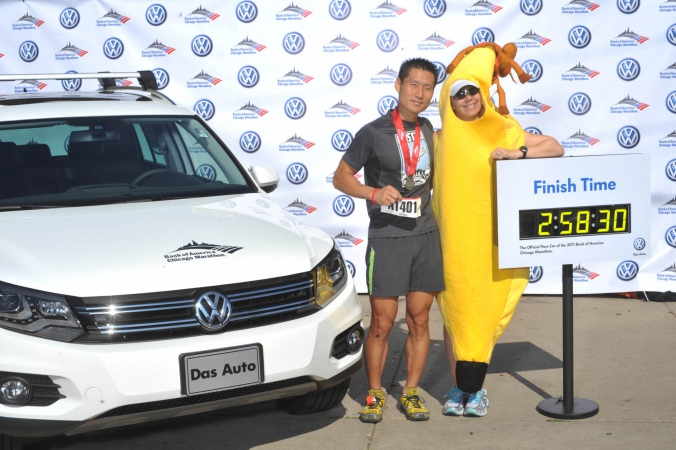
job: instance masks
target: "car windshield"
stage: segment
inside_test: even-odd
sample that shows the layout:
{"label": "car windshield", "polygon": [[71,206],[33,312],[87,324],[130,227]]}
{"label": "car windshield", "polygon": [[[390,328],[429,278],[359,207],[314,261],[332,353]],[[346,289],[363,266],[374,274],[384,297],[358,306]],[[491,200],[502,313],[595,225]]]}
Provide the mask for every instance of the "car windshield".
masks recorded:
{"label": "car windshield", "polygon": [[256,189],[232,155],[214,136],[206,126],[195,117],[102,117],[70,118],[0,124],[0,210],[47,207],[92,205],[136,201],[197,197],[255,192]]}

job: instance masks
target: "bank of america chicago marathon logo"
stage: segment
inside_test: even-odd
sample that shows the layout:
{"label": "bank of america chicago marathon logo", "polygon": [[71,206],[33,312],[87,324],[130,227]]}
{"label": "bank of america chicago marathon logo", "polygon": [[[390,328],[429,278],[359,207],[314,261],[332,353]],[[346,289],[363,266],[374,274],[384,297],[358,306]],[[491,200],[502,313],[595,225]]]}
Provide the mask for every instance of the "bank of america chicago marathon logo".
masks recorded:
{"label": "bank of america chicago marathon logo", "polygon": [[637,113],[644,110],[650,106],[645,103],[639,101],[633,98],[629,94],[617,103],[610,107],[610,112],[614,114]]}
{"label": "bank of america chicago marathon logo", "polygon": [[338,245],[342,248],[352,248],[357,246],[363,242],[363,240],[357,237],[353,236],[345,230],[344,230],[334,237],[334,239]]}
{"label": "bank of america chicago marathon logo", "polygon": [[536,283],[541,280],[544,272],[542,266],[533,266],[529,268],[529,283]]}
{"label": "bank of america chicago marathon logo", "polygon": [[419,116],[430,118],[428,117],[439,117],[440,115],[439,106],[439,102],[437,98],[436,97],[431,100],[429,105],[427,109],[419,114]]}
{"label": "bank of america chicago marathon logo", "polygon": [[610,47],[636,47],[644,43],[649,40],[649,38],[638,34],[628,28],[622,32],[616,37],[610,40]]}
{"label": "bank of america chicago marathon logo", "polygon": [[662,13],[676,12],[676,0],[667,0],[659,6],[659,11]]}
{"label": "bank of america chicago marathon logo", "polygon": [[374,76],[371,77],[371,84],[382,85],[390,85],[394,84],[398,76],[398,72],[390,67],[388,65]]}
{"label": "bank of america chicago marathon logo", "polygon": [[292,2],[290,5],[285,8],[280,12],[276,14],[276,21],[301,20],[308,17],[312,12],[297,5]]}
{"label": "bank of america chicago marathon logo", "polygon": [[291,152],[304,151],[309,149],[315,145],[315,143],[308,140],[304,139],[296,134],[294,135],[279,145],[279,151],[284,152]]}
{"label": "bank of america chicago marathon logo", "polygon": [[176,49],[172,47],[166,45],[157,39],[146,48],[141,51],[141,56],[147,58],[161,57],[165,57],[173,53]]}
{"label": "bank of america chicago marathon logo", "polygon": [[540,80],[544,72],[542,64],[536,60],[528,60],[521,63],[521,67],[524,72],[531,76],[529,83],[534,83]]}
{"label": "bank of america chicago marathon logo", "polygon": [[659,140],[659,147],[669,148],[676,147],[676,130],[674,130],[663,138]]}
{"label": "bank of america chicago marathon logo", "polygon": [[360,44],[345,37],[340,34],[338,36],[325,45],[323,47],[323,52],[333,53],[340,52],[348,52],[357,48]]}
{"label": "bank of america chicago marathon logo", "polygon": [[46,22],[33,16],[27,12],[26,14],[21,17],[15,22],[11,25],[13,30],[21,30],[34,29],[38,28]]}
{"label": "bank of america chicago marathon logo", "polygon": [[484,0],[476,2],[469,7],[465,9],[465,16],[487,16],[494,15],[504,8],[503,7]]}
{"label": "bank of america chicago marathon logo", "polygon": [[455,43],[455,42],[440,35],[435,31],[424,40],[418,44],[418,50],[424,51],[435,50],[443,50],[449,47]]}
{"label": "bank of america chicago marathon logo", "polygon": [[516,40],[514,42],[518,49],[535,48],[540,48],[546,45],[551,42],[551,39],[542,36],[536,33],[531,29],[528,32]]}
{"label": "bank of america chicago marathon logo", "polygon": [[587,149],[601,141],[596,138],[589,136],[580,130],[576,132],[569,137],[561,142],[564,149]]}
{"label": "bank of america chicago marathon logo", "polygon": [[97,27],[108,27],[112,26],[114,27],[121,26],[129,21],[130,17],[125,16],[118,13],[111,8],[108,13],[107,13],[96,21]]}
{"label": "bank of america chicago marathon logo", "polygon": [[210,88],[216,85],[222,81],[222,80],[207,73],[202,69],[198,74],[188,81],[187,82],[187,87],[199,89],[200,88]]}
{"label": "bank of america chicago marathon logo", "polygon": [[618,131],[617,136],[617,140],[620,145],[621,146],[626,149],[630,149],[636,147],[640,141],[641,136],[639,130],[633,126],[628,125],[623,127]]}
{"label": "bank of america chicago marathon logo", "polygon": [[673,264],[669,266],[662,271],[657,273],[656,277],[658,281],[667,281],[671,282],[676,281],[676,263],[673,263]]}
{"label": "bank of america chicago marathon logo", "polygon": [[277,85],[285,87],[292,86],[302,86],[310,82],[314,78],[299,71],[294,67],[293,69],[277,80]]}
{"label": "bank of america chicago marathon logo", "polygon": [[21,82],[14,86],[14,93],[35,93],[40,91],[49,85],[41,81],[37,80],[22,80]]}
{"label": "bank of america chicago marathon logo", "polygon": [[592,281],[601,275],[588,269],[579,264],[573,268],[573,281],[576,282],[584,282],[584,283]]}
{"label": "bank of america chicago marathon logo", "polygon": [[562,81],[585,81],[593,78],[600,74],[600,72],[589,68],[579,62],[569,70],[562,74]]}
{"label": "bank of america chicago marathon logo", "polygon": [[668,67],[662,71],[660,71],[660,78],[663,79],[672,79],[676,78],[676,62],[675,62]]}
{"label": "bank of america chicago marathon logo", "polygon": [[251,40],[248,36],[233,47],[232,47],[230,51],[231,55],[235,55],[256,54],[268,47],[253,40]]}
{"label": "bank of america chicago marathon logo", "polygon": [[538,115],[542,114],[551,109],[551,106],[540,102],[531,96],[525,101],[513,109],[513,114],[518,115]]}
{"label": "bank of america chicago marathon logo", "polygon": [[397,17],[406,12],[407,10],[401,7],[394,4],[390,0],[386,0],[374,9],[370,11],[370,19],[392,18]]}
{"label": "bank of america chicago marathon logo", "polygon": [[251,119],[257,119],[266,115],[269,111],[266,110],[255,105],[250,102],[248,102],[238,110],[233,113],[233,119],[242,119],[246,120]]}
{"label": "bank of america chicago marathon logo", "polygon": [[573,0],[563,6],[562,7],[562,14],[588,14],[594,11],[600,7],[600,5],[586,0]]}
{"label": "bank of america chicago marathon logo", "polygon": [[616,270],[616,274],[619,279],[623,281],[629,281],[634,279],[638,275],[639,269],[639,265],[635,262],[630,260],[626,260],[619,264]]}
{"label": "bank of america chicago marathon logo", "polygon": [[297,199],[284,208],[287,211],[296,216],[306,216],[315,212],[318,208],[306,204],[297,198]]}
{"label": "bank of america chicago marathon logo", "polygon": [[327,110],[323,113],[325,118],[344,118],[351,117],[361,111],[360,109],[350,105],[341,99],[341,100],[332,106]]}
{"label": "bank of america chicago marathon logo", "polygon": [[243,249],[243,247],[227,245],[220,245],[204,243],[198,243],[193,240],[192,242],[164,255],[167,262],[177,262],[225,257],[233,254]]}
{"label": "bank of america chicago marathon logo", "polygon": [[89,52],[85,50],[73,45],[69,41],[68,44],[62,48],[62,49],[55,53],[55,60],[77,60],[85,56]]}
{"label": "bank of america chicago marathon logo", "polygon": [[220,15],[214,12],[212,12],[204,8],[200,5],[199,7],[188,14],[184,18],[184,24],[203,24],[210,23],[220,17]]}

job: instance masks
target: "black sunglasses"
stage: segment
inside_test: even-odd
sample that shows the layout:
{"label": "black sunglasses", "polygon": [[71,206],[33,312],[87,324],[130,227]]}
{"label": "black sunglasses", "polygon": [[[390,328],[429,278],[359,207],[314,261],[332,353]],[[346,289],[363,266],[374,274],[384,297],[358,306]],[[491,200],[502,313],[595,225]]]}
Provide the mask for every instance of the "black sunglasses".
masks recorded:
{"label": "black sunglasses", "polygon": [[469,86],[469,85],[464,87],[460,90],[453,96],[452,97],[457,100],[460,100],[464,98],[468,95],[473,96],[479,93],[480,89],[474,86]]}

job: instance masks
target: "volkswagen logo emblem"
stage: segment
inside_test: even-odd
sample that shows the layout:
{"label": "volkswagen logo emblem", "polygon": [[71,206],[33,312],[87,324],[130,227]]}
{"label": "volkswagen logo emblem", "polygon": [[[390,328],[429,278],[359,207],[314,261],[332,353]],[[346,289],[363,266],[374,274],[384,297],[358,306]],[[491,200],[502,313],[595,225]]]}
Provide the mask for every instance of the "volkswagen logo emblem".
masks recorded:
{"label": "volkswagen logo emblem", "polygon": [[631,126],[624,126],[618,131],[617,138],[618,143],[624,148],[629,149],[636,147],[640,140],[640,134],[639,130],[635,127]]}
{"label": "volkswagen logo emblem", "polygon": [[[67,79],[61,81],[62,86],[65,91],[77,91],[81,88],[82,84],[82,80],[80,79]],[[77,73],[76,71],[72,70],[65,72],[68,73]]]}
{"label": "volkswagen logo emblem", "polygon": [[124,51],[124,46],[121,40],[117,38],[113,37],[106,40],[103,45],[103,51],[105,56],[110,59],[117,59],[121,57]]}
{"label": "volkswagen logo emblem", "polygon": [[239,70],[238,75],[238,80],[241,86],[248,88],[254,87],[258,83],[259,79],[259,73],[255,67],[251,66],[244,66]]}
{"label": "volkswagen logo emblem", "polygon": [[149,24],[154,26],[158,26],[163,24],[166,20],[167,16],[167,11],[162,5],[158,4],[154,4],[149,6],[146,12],[146,19]]}
{"label": "volkswagen logo emblem", "polygon": [[347,150],[351,144],[353,140],[353,136],[349,131],[345,130],[339,130],[334,132],[332,136],[331,141],[332,145],[335,150],[343,152]]}
{"label": "volkswagen logo emblem", "polygon": [[631,14],[635,12],[639,9],[640,5],[640,0],[617,0],[617,6],[620,12],[627,14]]}
{"label": "volkswagen logo emblem", "polygon": [[296,32],[290,32],[284,36],[283,40],[283,44],[284,50],[288,53],[293,54],[297,54],[303,51],[305,45],[305,41],[303,37],[300,33]]}
{"label": "volkswagen logo emblem", "polygon": [[[635,239],[633,245],[635,250],[640,251],[646,248],[646,243],[645,239],[638,237],[640,238]],[[676,241],[675,244],[674,246],[676,246]]]}
{"label": "volkswagen logo emblem", "polygon": [[344,217],[351,215],[354,210],[355,205],[354,200],[350,197],[346,195],[340,195],[334,199],[333,204],[333,209],[335,213],[339,216]]}
{"label": "volkswagen logo emblem", "polygon": [[379,112],[381,116],[387,114],[391,110],[396,109],[398,105],[398,101],[397,98],[388,95],[381,98],[378,103],[377,107]]}
{"label": "volkswagen logo emblem", "polygon": [[286,101],[284,108],[286,115],[290,118],[296,120],[301,118],[305,115],[306,111],[306,104],[302,99],[297,97],[293,97]]}
{"label": "volkswagen logo emblem", "polygon": [[673,113],[676,113],[676,91],[673,91],[667,96],[666,101],[666,105],[669,111]]}
{"label": "volkswagen logo emblem", "polygon": [[429,17],[434,18],[439,18],[445,13],[446,9],[446,0],[425,0],[424,5],[424,11]]}
{"label": "volkswagen logo emblem", "polygon": [[258,12],[257,7],[254,2],[250,1],[242,1],[237,5],[236,10],[236,15],[239,21],[246,23],[249,23],[255,20],[257,16]]}
{"label": "volkswagen logo emblem", "polygon": [[64,141],[64,144],[63,144],[66,155],[67,154],[69,153],[69,149],[70,135],[68,135]]}
{"label": "volkswagen logo emblem", "polygon": [[665,234],[665,239],[666,243],[672,247],[676,247],[676,226],[673,226],[668,229],[667,230]]}
{"label": "volkswagen logo emblem", "polygon": [[632,261],[628,260],[620,263],[617,268],[616,273],[619,278],[624,281],[629,281],[633,279],[637,276],[639,269],[638,264]]}
{"label": "volkswagen logo emblem", "polygon": [[495,38],[494,33],[488,28],[483,27],[476,30],[472,35],[472,41],[473,45],[478,45],[482,43],[489,42],[494,42]]}
{"label": "volkswagen logo emblem", "polygon": [[530,16],[538,14],[541,10],[543,5],[543,0],[520,0],[520,8],[523,13]]}
{"label": "volkswagen logo emblem", "polygon": [[75,28],[79,24],[80,18],[79,12],[74,8],[71,7],[64,9],[61,13],[59,17],[60,23],[63,27],[67,29],[71,29]]}
{"label": "volkswagen logo emblem", "polygon": [[543,270],[542,266],[532,266],[534,267],[530,267],[529,278],[529,283],[535,283],[541,280],[541,279],[543,275]]}
{"label": "volkswagen logo emblem", "polygon": [[165,69],[157,68],[152,71],[155,77],[157,84],[158,90],[162,90],[162,89],[166,88],[170,81],[169,73]]}
{"label": "volkswagen logo emblem", "polygon": [[590,98],[587,94],[579,92],[572,95],[568,102],[569,109],[573,114],[578,115],[582,115],[586,114],[590,110],[592,103]]}
{"label": "volkswagen logo emblem", "polygon": [[666,37],[669,43],[673,45],[676,45],[676,24],[672,24],[668,29],[666,33]]}
{"label": "volkswagen logo emblem", "polygon": [[221,201],[220,204],[222,207],[227,208],[235,208],[237,205],[237,203],[233,201],[229,200],[225,200],[227,201]]}
{"label": "volkswagen logo emblem", "polygon": [[351,3],[347,0],[332,0],[329,5],[329,12],[332,18],[339,20],[344,20],[350,15],[351,11]]}
{"label": "volkswagen logo emblem", "polygon": [[631,81],[635,79],[639,76],[641,69],[639,63],[635,59],[629,58],[625,58],[620,61],[617,67],[617,73],[619,77],[623,80],[627,81]]}
{"label": "volkswagen logo emblem", "polygon": [[194,112],[198,114],[203,120],[207,121],[211,119],[215,114],[215,106],[211,100],[203,99],[196,102],[193,108]]}
{"label": "volkswagen logo emblem", "polygon": [[665,172],[667,177],[672,181],[676,181],[676,159],[671,159],[667,164],[665,168]]}
{"label": "volkswagen logo emblem", "polygon": [[356,275],[356,269],[354,265],[351,261],[347,260],[345,260],[345,263],[347,267],[349,272],[353,279]]}
{"label": "volkswagen logo emblem", "polygon": [[331,81],[335,84],[339,86],[344,86],[351,82],[352,76],[352,72],[349,66],[342,63],[340,63],[333,66],[330,72]]}
{"label": "volkswagen logo emblem", "polygon": [[308,173],[307,169],[303,164],[299,163],[294,163],[289,165],[286,171],[287,179],[293,184],[299,185],[305,182],[308,177]]}
{"label": "volkswagen logo emblem", "polygon": [[580,25],[574,27],[569,31],[568,38],[570,44],[575,48],[581,49],[587,46],[591,41],[591,34],[588,28]]}
{"label": "volkswagen logo emblem", "polygon": [[397,49],[399,44],[399,38],[397,34],[392,30],[387,29],[382,31],[378,34],[376,39],[377,45],[379,49],[385,52],[391,52]]}
{"label": "volkswagen logo emblem", "polygon": [[437,70],[437,78],[436,83],[439,84],[444,82],[448,75],[446,72],[446,65],[440,62],[437,61],[433,62],[433,63]]}
{"label": "volkswagen logo emblem", "polygon": [[200,57],[204,57],[210,54],[213,48],[213,44],[211,40],[208,36],[204,35],[199,35],[192,39],[191,46],[192,50],[195,55]]}
{"label": "volkswagen logo emblem", "polygon": [[231,317],[232,311],[232,306],[229,300],[221,293],[213,291],[208,291],[197,298],[195,305],[195,316],[202,328],[208,331],[216,331],[221,329],[227,325]]}
{"label": "volkswagen logo emblem", "polygon": [[268,208],[271,206],[267,202],[261,199],[257,199],[256,202],[257,205],[263,208]]}
{"label": "volkswagen logo emblem", "polygon": [[217,179],[217,174],[215,168],[211,165],[207,164],[203,164],[196,169],[196,174],[201,177],[212,181]]}
{"label": "volkswagen logo emblem", "polygon": [[32,62],[36,60],[39,54],[39,50],[37,45],[32,41],[24,41],[19,48],[19,54],[21,59],[26,62]]}
{"label": "volkswagen logo emblem", "polygon": [[534,60],[528,60],[521,64],[522,69],[531,76],[530,83],[536,82],[542,77],[543,71],[543,67],[538,61]]}
{"label": "volkswagen logo emblem", "polygon": [[259,135],[255,132],[251,131],[247,131],[241,135],[239,142],[240,142],[240,148],[244,151],[248,153],[253,153],[257,151],[261,148],[261,139]]}
{"label": "volkswagen logo emblem", "polygon": [[542,135],[542,134],[541,130],[535,127],[528,127],[523,130],[526,131],[532,134],[537,135]]}

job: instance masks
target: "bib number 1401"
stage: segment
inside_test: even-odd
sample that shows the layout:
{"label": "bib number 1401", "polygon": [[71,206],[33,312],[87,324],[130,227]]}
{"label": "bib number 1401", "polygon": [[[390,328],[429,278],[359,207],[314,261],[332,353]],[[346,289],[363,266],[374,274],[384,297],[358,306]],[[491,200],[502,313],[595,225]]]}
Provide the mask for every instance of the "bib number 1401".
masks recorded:
{"label": "bib number 1401", "polygon": [[421,216],[421,200],[420,196],[415,198],[404,198],[400,201],[396,202],[390,206],[381,205],[381,212],[383,213],[390,214],[402,217],[416,218]]}

